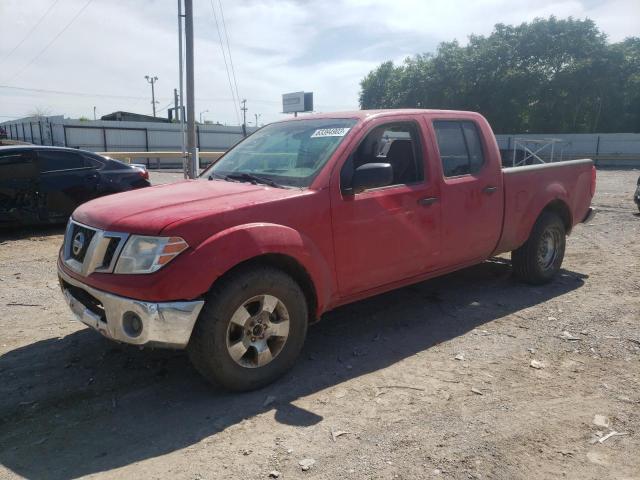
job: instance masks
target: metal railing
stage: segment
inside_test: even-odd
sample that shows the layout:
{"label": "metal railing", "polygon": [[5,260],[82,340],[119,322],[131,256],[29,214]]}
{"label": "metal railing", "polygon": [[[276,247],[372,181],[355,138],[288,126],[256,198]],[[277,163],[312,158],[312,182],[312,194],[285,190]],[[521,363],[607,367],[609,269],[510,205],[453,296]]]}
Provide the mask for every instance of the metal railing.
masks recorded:
{"label": "metal railing", "polygon": [[[127,152],[117,151],[112,152],[95,152],[101,155],[124,161],[128,163],[137,163],[131,161],[137,159],[146,159],[146,166],[150,166],[149,159],[157,159],[157,167],[159,170],[162,166],[160,162],[161,158],[178,159],[177,167],[182,165],[184,157],[182,152],[178,151],[131,151]],[[222,151],[206,151],[204,152],[198,152],[198,158],[196,162],[198,169],[205,167],[222,156],[226,152]]]}

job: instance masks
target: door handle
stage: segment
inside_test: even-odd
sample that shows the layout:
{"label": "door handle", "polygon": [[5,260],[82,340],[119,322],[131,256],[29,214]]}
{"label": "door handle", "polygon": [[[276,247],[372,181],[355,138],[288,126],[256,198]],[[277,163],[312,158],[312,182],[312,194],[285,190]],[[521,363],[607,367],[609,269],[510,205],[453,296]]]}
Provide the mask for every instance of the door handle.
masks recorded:
{"label": "door handle", "polygon": [[423,198],[418,200],[418,204],[422,206],[429,206],[433,204],[438,202],[438,198],[436,197],[426,197],[428,198]]}
{"label": "door handle", "polygon": [[483,188],[482,192],[486,194],[491,194],[497,191],[497,186],[485,186],[487,187]]}

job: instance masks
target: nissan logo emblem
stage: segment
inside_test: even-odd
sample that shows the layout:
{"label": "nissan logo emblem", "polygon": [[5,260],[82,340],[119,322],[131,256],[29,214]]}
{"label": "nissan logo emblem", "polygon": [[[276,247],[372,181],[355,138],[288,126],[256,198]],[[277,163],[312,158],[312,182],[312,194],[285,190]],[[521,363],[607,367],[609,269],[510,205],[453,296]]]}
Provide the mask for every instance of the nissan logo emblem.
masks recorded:
{"label": "nissan logo emblem", "polygon": [[72,244],[72,251],[75,256],[79,255],[79,254],[82,250],[84,246],[85,241],[85,237],[83,233],[79,232],[74,236]]}

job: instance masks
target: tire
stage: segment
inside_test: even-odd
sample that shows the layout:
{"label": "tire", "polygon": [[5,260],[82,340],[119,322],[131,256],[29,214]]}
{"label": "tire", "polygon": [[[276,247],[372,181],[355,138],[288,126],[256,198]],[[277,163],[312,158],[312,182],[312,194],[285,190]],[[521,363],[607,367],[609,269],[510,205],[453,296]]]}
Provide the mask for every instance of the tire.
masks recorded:
{"label": "tire", "polygon": [[308,309],[305,296],[300,287],[289,275],[275,268],[256,266],[235,271],[219,285],[213,287],[207,296],[204,307],[195,326],[187,349],[192,364],[208,381],[233,391],[248,391],[263,387],[280,377],[293,366],[304,344],[308,321]]}
{"label": "tire", "polygon": [[535,285],[540,285],[550,282],[555,276],[561,267],[565,252],[566,238],[566,230],[563,221],[557,214],[550,212],[543,212],[536,222],[529,237],[525,243],[511,254],[514,274],[523,281]]}

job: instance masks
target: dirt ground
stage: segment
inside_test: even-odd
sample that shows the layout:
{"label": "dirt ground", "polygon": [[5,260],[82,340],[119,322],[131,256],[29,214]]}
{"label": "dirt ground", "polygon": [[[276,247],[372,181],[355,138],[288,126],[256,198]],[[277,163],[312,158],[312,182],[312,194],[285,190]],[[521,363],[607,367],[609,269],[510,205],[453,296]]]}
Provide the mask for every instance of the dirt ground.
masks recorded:
{"label": "dirt ground", "polygon": [[[62,479],[79,477],[201,480],[218,478],[265,479],[275,470],[280,478],[337,479],[505,479],[558,478],[583,479],[640,479],[640,218],[631,199],[639,171],[600,171],[595,206],[601,211],[590,224],[577,227],[569,240],[562,275],[551,285],[535,288],[514,281],[507,257],[338,309],[311,328],[301,360],[291,373],[264,390],[246,394],[231,394],[210,387],[195,373],[182,352],[138,349],[113,343],[73,320],[57,286],[55,259],[62,240],[62,228],[12,232],[0,238],[0,478]],[[179,174],[155,173],[155,182],[179,178]],[[301,471],[300,460],[316,460],[308,471]],[[531,368],[532,359],[541,363],[541,369]],[[612,431],[624,434],[605,438]]]}

